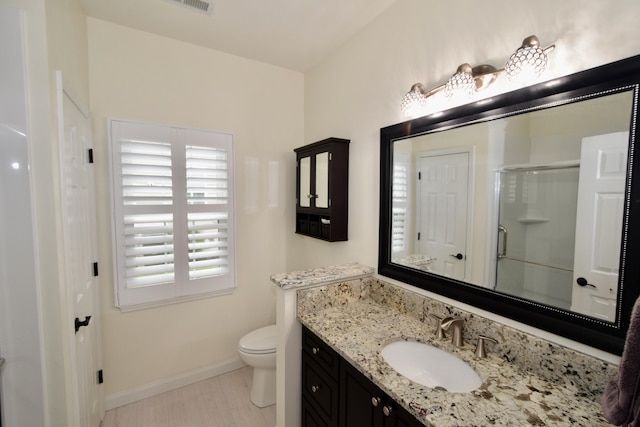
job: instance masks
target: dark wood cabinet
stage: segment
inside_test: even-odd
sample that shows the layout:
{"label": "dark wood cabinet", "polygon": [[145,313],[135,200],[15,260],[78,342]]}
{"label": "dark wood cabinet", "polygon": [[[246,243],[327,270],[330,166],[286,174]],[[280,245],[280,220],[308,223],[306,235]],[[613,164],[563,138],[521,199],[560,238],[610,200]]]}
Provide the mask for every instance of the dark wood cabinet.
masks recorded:
{"label": "dark wood cabinet", "polygon": [[[340,356],[324,342],[307,329],[303,327],[302,348],[302,426],[325,425],[331,427],[337,426],[339,418],[339,382]],[[315,414],[317,418],[312,420]]]}
{"label": "dark wood cabinet", "polygon": [[348,205],[348,188],[349,140],[337,138],[329,138],[324,140],[295,149],[297,159],[296,186],[296,233],[314,237],[328,241],[347,241]]}
{"label": "dark wood cabinet", "polygon": [[302,427],[318,426],[337,427],[423,427],[422,423],[387,395],[378,387],[319,338],[303,326],[302,373]]}
{"label": "dark wood cabinet", "polygon": [[301,418],[302,422],[301,426],[308,427],[332,427],[332,425],[327,422],[325,417],[321,417],[315,410],[313,404],[309,402],[303,394],[302,401]]}
{"label": "dark wood cabinet", "polygon": [[339,427],[358,427],[362,426],[385,427],[425,427],[415,417],[398,404],[358,370],[343,359],[341,369],[340,391],[341,395],[340,403],[341,407]]}

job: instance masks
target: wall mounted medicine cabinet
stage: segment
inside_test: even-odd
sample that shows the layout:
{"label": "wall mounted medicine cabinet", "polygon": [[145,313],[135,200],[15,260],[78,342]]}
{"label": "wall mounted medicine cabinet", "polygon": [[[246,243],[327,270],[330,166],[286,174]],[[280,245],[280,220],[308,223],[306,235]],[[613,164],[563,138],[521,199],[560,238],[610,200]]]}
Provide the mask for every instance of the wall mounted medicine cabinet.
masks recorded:
{"label": "wall mounted medicine cabinet", "polygon": [[296,233],[313,237],[330,242],[347,240],[348,206],[348,186],[349,140],[337,138],[330,138],[295,149],[297,158],[296,201]]}

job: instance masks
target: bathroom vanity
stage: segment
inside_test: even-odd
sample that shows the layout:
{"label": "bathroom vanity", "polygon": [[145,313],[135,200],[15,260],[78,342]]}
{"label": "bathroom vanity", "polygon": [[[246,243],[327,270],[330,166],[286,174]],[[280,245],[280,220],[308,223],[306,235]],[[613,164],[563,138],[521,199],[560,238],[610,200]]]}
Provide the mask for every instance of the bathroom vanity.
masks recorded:
{"label": "bathroom vanity", "polygon": [[414,416],[398,404],[381,389],[307,328],[303,328],[302,337],[303,348],[302,357],[302,427],[321,426],[331,427],[340,425],[364,427],[369,426],[380,426],[415,427],[424,426]]}
{"label": "bathroom vanity", "polygon": [[[328,279],[329,284],[304,288],[305,277],[317,283],[322,278],[312,270],[299,273],[296,305],[297,319],[303,326],[298,354],[302,354],[301,374],[301,417],[305,426],[363,425],[450,426],[495,425],[504,426],[529,425],[580,426],[608,425],[602,415],[598,400],[608,379],[616,373],[616,366],[456,308],[381,280],[371,275],[339,281]],[[482,379],[482,386],[468,393],[455,393],[423,386],[399,374],[381,357],[380,352],[385,345],[396,340],[411,340],[430,344],[460,358],[475,370]],[[435,321],[429,315],[461,317],[465,322],[463,347],[456,347],[447,339],[436,339],[434,332]],[[487,358],[476,358],[474,350],[478,336],[486,336],[496,339],[498,343],[487,343]],[[347,422],[355,417],[357,424]]]}

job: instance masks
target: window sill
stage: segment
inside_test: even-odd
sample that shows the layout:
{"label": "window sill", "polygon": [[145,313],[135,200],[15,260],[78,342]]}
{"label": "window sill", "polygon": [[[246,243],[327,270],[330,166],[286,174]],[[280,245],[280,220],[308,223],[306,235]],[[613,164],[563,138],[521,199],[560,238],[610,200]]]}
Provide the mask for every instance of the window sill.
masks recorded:
{"label": "window sill", "polygon": [[231,289],[226,289],[218,291],[178,297],[162,300],[139,304],[122,306],[118,307],[121,312],[129,312],[159,307],[176,304],[193,301],[232,294],[235,289],[235,287]]}

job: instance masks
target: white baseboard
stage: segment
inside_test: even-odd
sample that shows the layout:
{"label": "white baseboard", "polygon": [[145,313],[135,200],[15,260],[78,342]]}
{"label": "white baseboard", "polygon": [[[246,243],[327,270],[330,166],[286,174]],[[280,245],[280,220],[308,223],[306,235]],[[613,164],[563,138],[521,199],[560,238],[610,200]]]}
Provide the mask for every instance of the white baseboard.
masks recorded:
{"label": "white baseboard", "polygon": [[105,397],[105,409],[108,410],[138,401],[165,392],[182,387],[247,366],[238,357],[234,357],[223,362],[194,370],[175,376],[156,381],[148,384],[124,391],[112,394]]}

